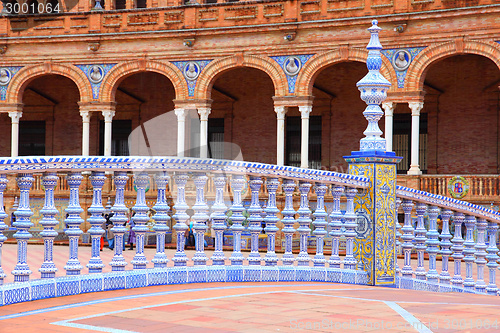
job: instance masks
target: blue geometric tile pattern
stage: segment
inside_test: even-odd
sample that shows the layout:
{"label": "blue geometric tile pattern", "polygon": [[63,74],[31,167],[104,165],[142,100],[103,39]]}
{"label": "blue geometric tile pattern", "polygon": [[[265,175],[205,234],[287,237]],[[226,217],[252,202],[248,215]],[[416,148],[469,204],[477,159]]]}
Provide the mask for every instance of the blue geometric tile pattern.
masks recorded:
{"label": "blue geometric tile pattern", "polygon": [[278,267],[273,267],[265,266],[263,267],[262,268],[262,281],[269,282],[278,282],[279,280],[279,271]]}
{"label": "blue geometric tile pattern", "polygon": [[[90,83],[92,88],[93,99],[99,99],[99,94],[101,85],[110,69],[114,67],[116,63],[112,64],[82,64],[76,65],[86,76]],[[96,76],[93,75],[98,75]]]}
{"label": "blue geometric tile pattern", "polygon": [[[296,80],[298,75],[300,71],[304,65],[314,54],[309,54],[305,55],[297,55],[275,56],[270,57],[277,62],[284,71],[287,78],[288,83],[288,87],[289,93],[294,93],[295,91]],[[291,61],[298,62],[295,66],[299,69],[295,72],[290,73],[290,71],[286,69],[287,64]]]}
{"label": "blue geometric tile pattern", "polygon": [[[388,58],[396,72],[398,85],[398,88],[404,88],[404,85],[408,67],[416,56],[424,49],[427,47],[423,47],[406,48],[396,49],[389,49],[381,50],[382,55],[383,54]],[[404,54],[405,60],[404,59],[405,65],[402,67],[398,67],[396,60],[396,56],[400,53]]]}
{"label": "blue geometric tile pattern", "polygon": [[222,266],[208,266],[207,269],[207,282],[226,282],[226,267],[221,265]]}
{"label": "blue geometric tile pattern", "polygon": [[227,282],[243,282],[243,266],[228,266],[227,269]]}
{"label": "blue geometric tile pattern", "polygon": [[207,282],[207,271],[206,267],[194,267],[188,270],[188,283],[203,283]]}
{"label": "blue geometric tile pattern", "polygon": [[62,296],[66,296],[80,294],[80,277],[78,276],[73,277],[71,276],[68,276],[57,279],[56,280],[56,289],[57,295],[58,297]]}
{"label": "blue geometric tile pattern", "polygon": [[94,292],[103,291],[103,275],[101,274],[93,274],[91,275],[82,275],[81,278],[81,293],[87,293]]}
{"label": "blue geometric tile pattern", "polygon": [[3,71],[1,71],[0,78],[0,100],[5,101],[6,99],[6,93],[9,85],[16,73],[22,68],[24,67],[21,66],[11,66],[7,67],[1,67],[0,69],[6,69]]}
{"label": "blue geometric tile pattern", "polygon": [[103,286],[105,291],[112,290],[114,290],[125,289],[126,283],[126,278],[124,273],[122,272],[116,272],[118,273],[113,273],[105,274],[104,277]]}
{"label": "blue geometric tile pattern", "polygon": [[296,267],[295,270],[295,281],[307,282],[311,281],[311,269],[306,267]]}
{"label": "blue geometric tile pattern", "polygon": [[258,282],[262,281],[262,270],[259,266],[255,267],[249,266],[245,266],[244,269],[244,281],[247,282]]}
{"label": "blue geometric tile pattern", "polygon": [[185,267],[175,267],[169,269],[168,280],[168,284],[183,284],[188,282],[187,277],[187,268]]}
{"label": "blue geometric tile pattern", "polygon": [[143,270],[138,271],[136,270],[130,273],[126,274],[126,289],[145,287],[148,285],[147,278],[147,272]]}
{"label": "blue geometric tile pattern", "polygon": [[13,283],[2,286],[3,292],[3,305],[7,305],[17,303],[23,302],[31,300],[30,289],[30,282],[23,283],[15,284]]}
{"label": "blue geometric tile pattern", "polygon": [[148,286],[163,285],[169,284],[168,283],[168,271],[163,269],[149,269],[151,270],[147,270],[148,276]]}
{"label": "blue geometric tile pattern", "polygon": [[295,268],[290,266],[280,266],[278,267],[279,271],[279,281],[295,281]]}
{"label": "blue geometric tile pattern", "polygon": [[[176,61],[172,62],[184,75],[184,77],[188,86],[188,97],[194,97],[194,92],[199,75],[203,70],[213,59],[210,60],[204,60],[182,61]],[[187,71],[185,66],[189,64],[194,64],[193,68],[194,68],[195,72],[194,76],[190,76],[186,74]]]}
{"label": "blue geometric tile pattern", "polygon": [[314,282],[325,282],[327,278],[326,276],[327,274],[326,268],[319,267],[311,271],[310,275],[311,279],[310,280]]}
{"label": "blue geometric tile pattern", "polygon": [[48,279],[44,280],[34,280],[31,284],[31,300],[35,300],[48,298],[52,298],[56,296],[55,281],[54,279]]}

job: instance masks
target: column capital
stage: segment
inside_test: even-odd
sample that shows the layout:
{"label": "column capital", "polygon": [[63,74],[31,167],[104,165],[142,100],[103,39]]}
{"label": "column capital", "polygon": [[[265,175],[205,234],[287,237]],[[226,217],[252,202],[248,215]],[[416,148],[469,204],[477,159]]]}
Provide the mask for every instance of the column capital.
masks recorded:
{"label": "column capital", "polygon": [[115,111],[111,110],[105,110],[101,111],[104,118],[105,122],[111,122],[113,117],[114,117],[115,113]]}
{"label": "column capital", "polygon": [[308,119],[310,114],[312,111],[312,105],[303,105],[299,106],[299,111],[301,114],[301,118],[304,119]]}
{"label": "column capital", "polygon": [[211,108],[209,107],[199,107],[197,111],[200,116],[200,120],[203,121],[208,121],[208,116],[209,116],[211,112]]}
{"label": "column capital", "polygon": [[288,109],[288,107],[282,106],[275,106],[274,109],[277,115],[277,119],[282,120],[286,119],[285,118],[285,115]]}
{"label": "column capital", "polygon": [[9,111],[8,113],[10,118],[13,124],[15,123],[19,123],[19,121],[22,116],[23,112],[21,111]]}
{"label": "column capital", "polygon": [[424,103],[421,101],[417,102],[410,102],[408,103],[409,107],[410,108],[412,112],[411,111],[412,116],[419,116],[420,114],[420,112],[423,107]]}
{"label": "column capital", "polygon": [[178,121],[185,121],[186,115],[186,110],[183,108],[176,108],[174,111],[174,112],[178,119]]}
{"label": "column capital", "polygon": [[383,108],[385,112],[385,116],[393,116],[395,107],[396,107],[397,103],[391,102],[383,102],[382,104],[382,108]]}
{"label": "column capital", "polygon": [[82,122],[85,123],[89,123],[90,121],[90,115],[91,117],[90,111],[84,110],[80,110],[80,114],[82,118]]}
{"label": "column capital", "polygon": [[3,104],[4,103],[0,104],[0,113],[20,112],[24,111],[23,110],[24,104],[20,103],[7,103]]}

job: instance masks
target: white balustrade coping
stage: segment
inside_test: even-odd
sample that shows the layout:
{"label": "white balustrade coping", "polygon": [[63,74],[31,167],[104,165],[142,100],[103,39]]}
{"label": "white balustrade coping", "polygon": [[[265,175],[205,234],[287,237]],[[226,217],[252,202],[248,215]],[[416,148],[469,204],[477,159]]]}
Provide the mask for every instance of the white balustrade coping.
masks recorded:
{"label": "white balustrade coping", "polygon": [[207,172],[255,175],[269,177],[283,177],[292,179],[326,183],[361,188],[368,188],[370,184],[369,178],[329,171],[294,167],[290,166],[282,166],[260,163],[240,161],[195,158],[161,157],[128,156],[120,157],[98,156],[37,156],[35,157],[8,157],[0,158],[0,174],[71,171],[75,172],[82,171],[158,171]]}
{"label": "white balustrade coping", "polygon": [[396,196],[402,199],[407,199],[451,210],[489,220],[493,222],[500,223],[500,213],[482,206],[474,204],[464,201],[447,197],[418,190],[401,186],[396,186]]}

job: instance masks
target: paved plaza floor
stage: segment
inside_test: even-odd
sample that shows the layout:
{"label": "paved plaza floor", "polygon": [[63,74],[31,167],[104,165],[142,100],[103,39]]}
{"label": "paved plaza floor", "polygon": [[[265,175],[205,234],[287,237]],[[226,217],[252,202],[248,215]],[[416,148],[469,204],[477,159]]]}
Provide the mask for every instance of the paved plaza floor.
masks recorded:
{"label": "paved plaza floor", "polygon": [[[500,297],[479,295],[451,293],[447,294],[329,283],[302,282],[290,283],[267,283],[216,283],[161,286],[86,294],[42,300],[0,307],[0,332],[207,332],[428,332],[500,332]],[[4,249],[2,266],[8,273],[15,262],[15,245],[7,244]],[[30,261],[39,260],[38,256],[44,252],[42,246],[29,246]],[[106,249],[102,252],[104,262],[110,262],[112,251]],[[124,255],[129,263],[132,258],[134,251],[127,250]],[[31,278],[39,278],[36,266],[30,266],[34,273]],[[151,259],[154,249],[146,249],[146,256]],[[67,259],[67,247],[60,247],[56,252],[64,252]],[[82,260],[90,249],[81,248]],[[167,255],[171,258],[174,252],[169,249]],[[59,266],[64,261],[55,257]]]}

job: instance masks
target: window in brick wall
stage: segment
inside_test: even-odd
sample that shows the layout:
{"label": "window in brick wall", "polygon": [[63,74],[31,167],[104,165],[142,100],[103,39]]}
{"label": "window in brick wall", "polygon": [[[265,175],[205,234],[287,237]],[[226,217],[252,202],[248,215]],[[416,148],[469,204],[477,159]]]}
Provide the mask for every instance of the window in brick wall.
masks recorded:
{"label": "window in brick wall", "polygon": [[115,0],[115,9],[118,10],[126,9],[126,0]]}
{"label": "window in brick wall", "polygon": [[[128,138],[131,133],[132,129],[132,124],[131,120],[112,120],[112,139],[111,156],[129,156],[128,142]],[[104,122],[102,119],[100,122],[100,134],[99,155],[104,155]]]}
{"label": "window in brick wall", "polygon": [[[300,167],[301,153],[301,117],[286,117],[286,145],[285,149],[286,153],[285,160],[286,165]],[[309,168],[317,169],[321,169],[321,147],[322,125],[322,120],[321,116],[310,116],[309,123]]]}
{"label": "window in brick wall", "polygon": [[208,118],[208,138],[209,144],[208,157],[216,159],[224,159],[224,118]]}
{"label": "window in brick wall", "polygon": [[145,0],[137,0],[136,3],[136,8],[147,8],[147,1]]}
{"label": "window in brick wall", "polygon": [[[393,146],[393,150],[397,156],[403,157],[400,163],[397,164],[397,172],[400,174],[406,174],[410,167],[411,159],[411,114],[394,114]],[[428,132],[427,127],[427,113],[421,113],[420,116],[419,132],[420,130],[419,141],[419,161],[420,169],[423,173],[427,173],[427,138]]]}
{"label": "window in brick wall", "polygon": [[45,121],[25,121],[21,120],[19,123],[19,145],[18,152],[19,156],[30,156],[45,155],[45,135],[46,137]]}

